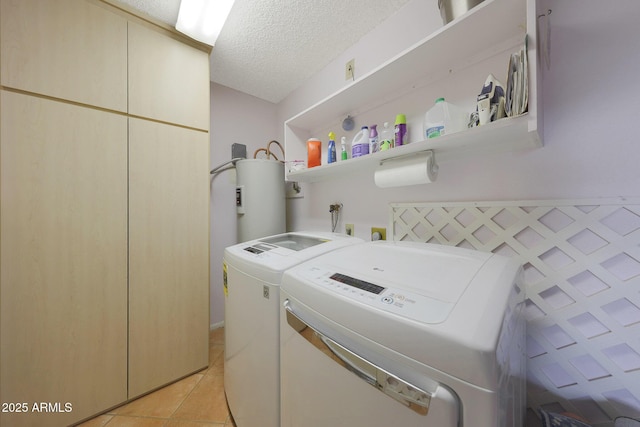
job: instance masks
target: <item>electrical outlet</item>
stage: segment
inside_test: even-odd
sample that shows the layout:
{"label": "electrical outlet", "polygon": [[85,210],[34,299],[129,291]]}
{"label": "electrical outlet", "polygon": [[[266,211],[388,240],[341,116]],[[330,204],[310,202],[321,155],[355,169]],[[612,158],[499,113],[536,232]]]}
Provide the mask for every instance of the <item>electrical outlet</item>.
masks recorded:
{"label": "electrical outlet", "polygon": [[350,236],[354,236],[354,224],[346,224],[345,227],[345,233]]}
{"label": "electrical outlet", "polygon": [[386,228],[372,227],[371,230],[371,240],[386,240]]}
{"label": "electrical outlet", "polygon": [[345,68],[345,80],[355,80],[354,76],[355,70],[354,72],[355,63],[355,59],[352,59],[346,63]]}

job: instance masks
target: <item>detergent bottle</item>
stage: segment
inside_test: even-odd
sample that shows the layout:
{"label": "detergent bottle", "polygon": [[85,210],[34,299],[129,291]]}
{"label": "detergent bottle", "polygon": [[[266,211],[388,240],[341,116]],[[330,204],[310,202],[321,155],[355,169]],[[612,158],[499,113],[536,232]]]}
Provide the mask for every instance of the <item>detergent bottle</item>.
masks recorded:
{"label": "detergent bottle", "polygon": [[328,136],[329,136],[328,149],[327,157],[327,161],[329,164],[332,163],[336,162],[336,153],[335,138],[335,134],[334,132],[330,132]]}
{"label": "detergent bottle", "polygon": [[368,126],[363,126],[359,132],[355,136],[352,141],[352,158],[360,157],[369,153],[369,135]]}
{"label": "detergent bottle", "polygon": [[316,138],[311,138],[307,140],[307,148],[308,154],[307,167],[310,168],[322,165],[321,164],[321,141]]}

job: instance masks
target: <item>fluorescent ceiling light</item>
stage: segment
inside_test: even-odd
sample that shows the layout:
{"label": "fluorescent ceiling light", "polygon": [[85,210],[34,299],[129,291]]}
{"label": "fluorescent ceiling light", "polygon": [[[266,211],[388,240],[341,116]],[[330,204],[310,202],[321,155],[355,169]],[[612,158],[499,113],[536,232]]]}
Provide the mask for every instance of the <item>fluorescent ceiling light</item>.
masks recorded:
{"label": "fluorescent ceiling light", "polygon": [[182,0],[176,25],[177,30],[199,41],[213,46],[226,20],[235,0]]}

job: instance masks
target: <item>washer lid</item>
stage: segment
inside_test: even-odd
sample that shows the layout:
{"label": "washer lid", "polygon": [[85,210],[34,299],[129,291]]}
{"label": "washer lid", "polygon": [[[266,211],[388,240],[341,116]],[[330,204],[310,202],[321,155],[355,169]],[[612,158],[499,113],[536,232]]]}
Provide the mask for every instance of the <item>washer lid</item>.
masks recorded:
{"label": "washer lid", "polygon": [[340,273],[373,283],[377,285],[401,291],[407,291],[448,303],[456,303],[474,277],[492,254],[439,245],[432,245],[421,243],[397,242],[387,242],[382,241],[345,248],[316,260]]}
{"label": "washer lid", "polygon": [[[492,254],[438,245],[402,242],[373,242],[340,249],[321,256],[294,268],[284,275],[282,286],[306,304],[320,312],[331,311],[316,295],[317,290],[333,297],[344,298],[373,309],[395,314],[425,324],[440,324],[446,320],[469,286]],[[306,288],[301,282],[311,283],[316,286]],[[491,292],[492,283],[488,283],[486,291]]]}

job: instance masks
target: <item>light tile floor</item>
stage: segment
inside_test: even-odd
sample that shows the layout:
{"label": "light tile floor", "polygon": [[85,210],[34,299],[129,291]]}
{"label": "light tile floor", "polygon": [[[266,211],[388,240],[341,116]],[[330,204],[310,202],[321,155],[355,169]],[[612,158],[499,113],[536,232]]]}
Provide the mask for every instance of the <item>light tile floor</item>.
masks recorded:
{"label": "light tile floor", "polygon": [[215,427],[236,427],[229,413],[224,393],[223,380],[224,358],[224,328],[219,328],[210,332],[209,367],[184,379],[131,402],[81,424],[80,427]]}

